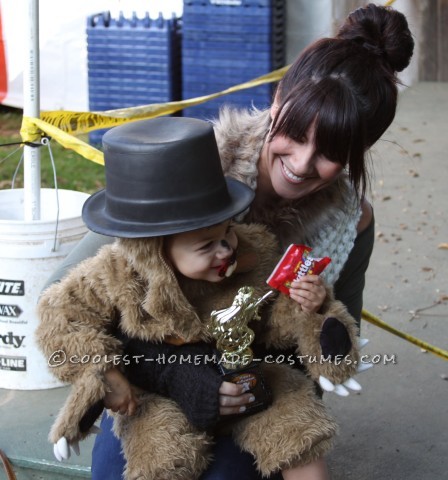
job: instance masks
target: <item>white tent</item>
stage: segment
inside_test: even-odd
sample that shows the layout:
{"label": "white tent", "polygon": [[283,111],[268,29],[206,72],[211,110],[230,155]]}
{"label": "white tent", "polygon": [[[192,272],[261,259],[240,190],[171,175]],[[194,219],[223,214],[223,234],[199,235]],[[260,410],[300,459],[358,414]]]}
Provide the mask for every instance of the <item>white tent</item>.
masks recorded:
{"label": "white tent", "polygon": [[[94,0],[75,2],[69,2],[57,0],[39,0],[40,42],[40,65],[41,75],[40,102],[41,110],[65,110],[88,111],[87,56],[86,33],[86,21],[88,16],[104,11],[110,11],[114,15],[122,11],[128,16],[134,11],[139,15],[147,11],[155,18],[160,11],[165,16],[170,16],[173,12],[180,16],[182,11],[182,0],[149,0],[145,1],[119,0]],[[0,15],[1,19],[0,40],[3,38],[0,48],[4,48],[5,64],[0,63],[0,91],[3,84],[6,91],[0,93],[0,103],[17,108],[23,108],[23,66],[25,62],[25,39],[23,34],[27,8],[27,2],[23,0],[0,0]]]}

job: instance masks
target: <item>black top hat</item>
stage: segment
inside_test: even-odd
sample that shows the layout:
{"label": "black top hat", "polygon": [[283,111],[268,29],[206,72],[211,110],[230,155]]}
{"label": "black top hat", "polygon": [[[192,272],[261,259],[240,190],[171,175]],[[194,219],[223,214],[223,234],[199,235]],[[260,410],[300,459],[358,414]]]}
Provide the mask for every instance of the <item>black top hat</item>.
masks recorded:
{"label": "black top hat", "polygon": [[163,117],[134,122],[110,129],[103,137],[106,177],[106,188],[89,197],[83,207],[83,220],[92,231],[110,236],[131,238],[161,236],[193,230],[213,225],[233,217],[246,209],[253,199],[254,194],[250,187],[236,180],[224,177],[213,128],[209,123],[198,119],[175,117]]}

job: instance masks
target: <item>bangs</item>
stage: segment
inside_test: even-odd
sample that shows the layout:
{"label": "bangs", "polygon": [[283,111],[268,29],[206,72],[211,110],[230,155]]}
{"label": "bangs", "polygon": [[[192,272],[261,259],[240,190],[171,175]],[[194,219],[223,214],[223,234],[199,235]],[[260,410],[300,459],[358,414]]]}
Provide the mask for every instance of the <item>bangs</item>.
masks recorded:
{"label": "bangs", "polygon": [[354,97],[347,87],[336,78],[329,76],[317,82],[312,79],[306,82],[302,82],[292,91],[287,94],[282,101],[271,132],[271,137],[277,134],[282,134],[298,142],[305,138],[310,127],[314,126],[315,139],[308,139],[313,140],[319,153],[332,161],[340,164],[345,167],[351,163],[351,159],[363,157],[365,132],[364,123],[359,114]]}

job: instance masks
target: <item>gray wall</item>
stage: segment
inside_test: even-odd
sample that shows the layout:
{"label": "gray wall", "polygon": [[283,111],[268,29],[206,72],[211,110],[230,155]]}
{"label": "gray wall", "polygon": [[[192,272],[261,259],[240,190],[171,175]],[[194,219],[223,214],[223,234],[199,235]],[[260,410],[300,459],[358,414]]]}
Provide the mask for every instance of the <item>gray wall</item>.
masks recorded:
{"label": "gray wall", "polygon": [[[358,0],[287,0],[286,52],[287,63],[291,63],[302,49],[308,44],[318,38],[332,35],[350,11],[369,2]],[[433,1],[405,0],[396,0],[392,6],[405,14],[416,41],[416,50],[410,66],[400,74],[401,81],[407,86],[419,80],[419,71],[420,45],[423,13],[423,9],[432,9]],[[386,2],[375,2],[380,5]]]}

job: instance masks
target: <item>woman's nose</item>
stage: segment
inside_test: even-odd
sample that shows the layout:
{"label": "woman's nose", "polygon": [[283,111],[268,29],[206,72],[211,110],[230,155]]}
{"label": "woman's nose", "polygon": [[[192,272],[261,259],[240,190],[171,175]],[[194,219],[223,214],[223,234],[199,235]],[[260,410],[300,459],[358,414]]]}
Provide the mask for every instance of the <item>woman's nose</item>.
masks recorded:
{"label": "woman's nose", "polygon": [[307,174],[312,174],[314,170],[316,158],[316,149],[314,145],[310,144],[297,149],[292,159],[292,163],[293,173],[299,176]]}

